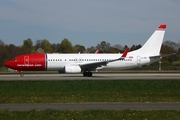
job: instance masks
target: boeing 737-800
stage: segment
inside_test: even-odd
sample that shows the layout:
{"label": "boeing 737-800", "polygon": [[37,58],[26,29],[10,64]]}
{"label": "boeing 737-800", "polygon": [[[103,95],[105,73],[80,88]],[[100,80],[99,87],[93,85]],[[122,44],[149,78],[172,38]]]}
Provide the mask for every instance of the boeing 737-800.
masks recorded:
{"label": "boeing 737-800", "polygon": [[155,31],[147,41],[140,49],[133,51],[129,52],[129,48],[127,48],[125,52],[122,54],[69,54],[27,54],[14,57],[12,60],[6,62],[5,65],[7,67],[15,70],[20,71],[22,77],[23,75],[22,71],[59,71],[59,73],[80,73],[82,72],[84,76],[92,76],[92,72],[90,71],[107,70],[117,70],[128,69],[137,67],[153,63],[154,62],[159,61],[161,58],[160,51],[164,36],[166,27],[166,24],[161,24]]}

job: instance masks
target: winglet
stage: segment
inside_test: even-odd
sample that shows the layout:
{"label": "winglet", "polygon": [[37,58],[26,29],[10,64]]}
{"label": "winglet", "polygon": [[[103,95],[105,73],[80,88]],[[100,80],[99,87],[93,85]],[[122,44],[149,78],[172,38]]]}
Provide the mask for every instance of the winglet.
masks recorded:
{"label": "winglet", "polygon": [[161,24],[160,26],[159,24],[158,30],[165,30],[166,28],[166,24]]}
{"label": "winglet", "polygon": [[100,53],[99,52],[99,49],[97,49],[95,53],[96,54]]}
{"label": "winglet", "polygon": [[130,49],[131,48],[127,48],[121,57],[121,58],[125,58]]}
{"label": "winglet", "polygon": [[116,60],[122,60],[126,57],[128,52],[129,52],[130,48],[127,48],[121,57],[118,59]]}

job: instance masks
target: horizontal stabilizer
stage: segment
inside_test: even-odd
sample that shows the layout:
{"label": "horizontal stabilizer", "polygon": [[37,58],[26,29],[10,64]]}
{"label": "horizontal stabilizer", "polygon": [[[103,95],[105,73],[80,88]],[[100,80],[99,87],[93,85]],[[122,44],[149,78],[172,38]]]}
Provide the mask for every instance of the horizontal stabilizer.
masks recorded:
{"label": "horizontal stabilizer", "polygon": [[171,56],[176,54],[177,53],[173,53],[171,54],[166,54],[154,56],[150,56],[150,58],[163,57]]}

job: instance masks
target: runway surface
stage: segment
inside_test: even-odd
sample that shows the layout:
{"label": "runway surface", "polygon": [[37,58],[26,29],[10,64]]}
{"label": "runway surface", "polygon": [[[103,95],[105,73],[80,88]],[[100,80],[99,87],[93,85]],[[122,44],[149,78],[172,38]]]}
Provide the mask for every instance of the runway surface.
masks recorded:
{"label": "runway surface", "polygon": [[180,80],[180,74],[178,73],[131,73],[127,74],[121,73],[123,74],[119,73],[121,74],[93,74],[93,77],[85,77],[81,74],[25,74],[24,77],[20,77],[20,75],[18,74],[12,74],[4,75],[0,75],[0,81],[6,81],[23,80],[42,80],[40,81],[47,80],[138,80],[136,79],[145,80]]}
{"label": "runway surface", "polygon": [[0,104],[0,110],[20,111],[27,111],[32,110],[34,109],[39,111],[40,110],[52,109],[53,110],[180,110],[180,103],[78,103],[74,103],[70,104]]}

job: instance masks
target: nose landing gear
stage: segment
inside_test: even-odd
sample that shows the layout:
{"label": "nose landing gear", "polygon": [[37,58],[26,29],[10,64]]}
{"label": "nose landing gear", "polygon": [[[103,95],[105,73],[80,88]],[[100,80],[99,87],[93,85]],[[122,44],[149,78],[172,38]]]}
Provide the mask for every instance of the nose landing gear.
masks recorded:
{"label": "nose landing gear", "polygon": [[24,74],[21,70],[20,75],[22,77],[24,77]]}
{"label": "nose landing gear", "polygon": [[24,77],[24,75],[23,71],[17,70],[14,71],[20,73],[20,76],[23,77]]}

